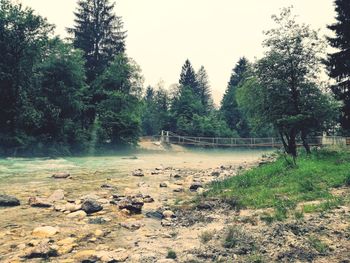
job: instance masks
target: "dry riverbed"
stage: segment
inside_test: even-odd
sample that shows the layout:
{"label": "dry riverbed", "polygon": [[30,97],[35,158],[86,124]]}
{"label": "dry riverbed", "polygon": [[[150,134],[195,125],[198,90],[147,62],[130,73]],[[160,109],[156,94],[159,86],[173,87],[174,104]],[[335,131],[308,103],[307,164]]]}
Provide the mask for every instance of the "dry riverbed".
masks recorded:
{"label": "dry riverbed", "polygon": [[[51,184],[30,184],[12,189],[8,186],[0,192],[17,197],[22,205],[0,209],[0,262],[79,262],[234,262],[350,262],[350,248],[349,207],[341,207],[325,213],[306,214],[304,218],[268,224],[260,218],[266,210],[236,210],[233,200],[205,200],[194,203],[187,202],[205,190],[205,185],[214,180],[221,180],[229,176],[235,176],[241,169],[248,169],[262,161],[255,158],[247,162],[230,164],[226,162],[222,165],[209,168],[207,164],[193,168],[186,164],[184,168],[162,166],[132,170],[124,180],[106,174],[98,180],[95,179],[98,172],[82,174],[56,174],[56,178],[49,178]],[[338,194],[349,194],[347,189],[341,189]]]}

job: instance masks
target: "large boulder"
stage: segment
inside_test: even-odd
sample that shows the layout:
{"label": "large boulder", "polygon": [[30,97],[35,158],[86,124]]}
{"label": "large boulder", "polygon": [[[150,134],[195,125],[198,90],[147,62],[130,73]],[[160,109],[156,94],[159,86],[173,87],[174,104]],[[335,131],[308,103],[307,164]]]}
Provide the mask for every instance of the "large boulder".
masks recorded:
{"label": "large boulder", "polygon": [[15,197],[7,195],[0,194],[0,207],[9,207],[18,206],[20,205],[20,201]]}
{"label": "large boulder", "polygon": [[93,199],[86,199],[82,204],[81,209],[88,214],[90,214],[98,212],[102,210],[103,208],[101,204],[97,201]]}

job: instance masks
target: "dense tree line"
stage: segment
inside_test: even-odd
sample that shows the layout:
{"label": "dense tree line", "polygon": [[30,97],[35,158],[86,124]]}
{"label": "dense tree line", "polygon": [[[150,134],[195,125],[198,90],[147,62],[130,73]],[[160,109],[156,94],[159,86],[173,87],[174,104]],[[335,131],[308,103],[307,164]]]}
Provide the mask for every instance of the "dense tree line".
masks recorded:
{"label": "dense tree line", "polygon": [[[251,62],[244,57],[240,58],[234,66],[219,108],[213,102],[208,74],[203,66],[196,71],[190,61],[186,60],[181,70],[178,83],[168,90],[161,84],[156,87],[149,86],[143,91],[143,79],[140,68],[126,53],[126,34],[121,17],[114,14],[115,4],[107,0],[80,0],[77,4],[74,25],[67,30],[71,38],[64,40],[54,36],[54,26],[28,8],[23,7],[8,0],[0,0],[0,154],[11,155],[31,153],[38,154],[71,154],[88,152],[92,154],[100,150],[117,149],[121,146],[136,145],[141,135],[157,135],[163,130],[169,130],[182,135],[217,137],[266,137],[279,136],[283,143],[286,153],[296,156],[296,143],[299,138],[308,152],[308,137],[326,132],[350,135],[350,96],[349,87],[350,35],[348,30],[350,18],[350,3],[345,0],[336,0],[337,22],[329,27],[336,35],[327,41],[336,51],[323,60],[326,44],[309,26],[297,23],[290,8],[285,8],[280,15],[272,17],[278,26],[266,32],[265,53],[261,59]],[[329,88],[318,79],[322,62],[326,65],[330,76],[336,81]]]}

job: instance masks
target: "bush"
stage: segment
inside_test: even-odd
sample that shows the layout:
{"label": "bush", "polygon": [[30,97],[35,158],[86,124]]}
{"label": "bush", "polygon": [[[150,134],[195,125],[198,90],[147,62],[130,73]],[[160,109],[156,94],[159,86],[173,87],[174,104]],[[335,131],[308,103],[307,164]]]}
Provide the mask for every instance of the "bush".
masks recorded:
{"label": "bush", "polygon": [[177,257],[177,255],[175,251],[171,250],[169,250],[167,254],[167,257],[165,258],[172,259],[176,259]]}
{"label": "bush", "polygon": [[212,240],[213,236],[214,236],[214,232],[212,231],[206,231],[202,232],[199,236],[199,237],[202,243],[206,244],[207,243],[211,240]]}

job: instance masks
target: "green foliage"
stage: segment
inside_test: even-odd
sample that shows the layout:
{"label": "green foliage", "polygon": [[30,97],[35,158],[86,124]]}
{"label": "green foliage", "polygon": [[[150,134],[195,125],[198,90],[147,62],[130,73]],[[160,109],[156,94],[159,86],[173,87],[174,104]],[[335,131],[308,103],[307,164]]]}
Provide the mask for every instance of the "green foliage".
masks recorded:
{"label": "green foliage", "polygon": [[205,244],[212,240],[214,236],[214,232],[212,231],[203,231],[199,236],[200,239],[203,244]]}
{"label": "green foliage", "polygon": [[[283,216],[286,210],[293,208],[297,202],[325,199],[330,201],[325,202],[322,206],[327,207],[333,207],[340,202],[335,200],[332,201],[330,189],[345,184],[345,178],[347,178],[350,167],[349,162],[342,162],[339,164],[338,160],[347,160],[350,156],[350,151],[337,151],[324,149],[316,151],[309,156],[302,154],[299,159],[298,166],[290,167],[286,166],[284,158],[279,157],[276,162],[252,169],[234,177],[225,180],[221,182],[216,182],[212,183],[211,188],[204,196],[209,197],[213,196],[222,198],[233,197],[238,198],[242,206],[256,208],[260,208],[273,207]],[[306,180],[310,182],[307,183],[300,183]]]}
{"label": "green foliage", "polygon": [[314,236],[310,236],[308,240],[310,245],[320,253],[324,254],[325,253],[329,250],[329,247],[325,244],[318,238]]}
{"label": "green foliage", "polygon": [[171,250],[170,249],[167,253],[166,259],[167,258],[172,259],[176,259],[177,257],[177,255],[175,251]]}
{"label": "green foliage", "polygon": [[220,111],[228,125],[231,130],[236,130],[241,137],[249,137],[250,133],[250,128],[244,114],[237,103],[236,94],[237,87],[238,87],[240,82],[244,80],[246,72],[247,72],[249,67],[249,63],[247,59],[243,57],[238,62],[232,72],[228,86],[221,102]]}
{"label": "green foliage", "polygon": [[123,30],[123,24],[120,17],[116,16],[113,12],[115,5],[111,4],[109,0],[78,0],[78,8],[75,13],[75,26],[67,30],[72,35],[73,44],[75,48],[83,50],[86,63],[86,67],[88,82],[89,84],[93,81],[101,74],[102,74],[109,65],[109,63],[113,61],[115,56],[125,52],[125,42],[126,34]]}
{"label": "green foliage", "polygon": [[328,54],[328,58],[325,63],[330,77],[336,81],[336,84],[331,87],[331,89],[337,100],[342,101],[342,113],[340,117],[340,121],[342,128],[342,134],[349,136],[350,134],[350,81],[349,79],[350,73],[349,69],[350,65],[350,36],[348,28],[350,27],[350,8],[348,0],[335,0],[335,9],[337,13],[336,17],[336,21],[337,22],[327,27],[335,33],[335,37],[329,37],[328,41],[333,49],[331,54]]}
{"label": "green foliage", "polygon": [[297,24],[289,8],[282,10],[281,15],[272,17],[279,27],[266,31],[267,38],[263,44],[267,49],[264,57],[256,64],[254,73],[239,87],[238,96],[239,105],[245,109],[253,125],[262,127],[265,123],[272,125],[281,137],[286,152],[296,158],[296,140],[299,135],[302,140],[304,147],[309,151],[307,136],[312,133],[322,132],[332,125],[332,121],[336,117],[338,106],[328,94],[323,93],[317,79],[320,67],[321,55],[324,50],[324,44],[319,38],[316,31],[311,30],[308,26]]}

